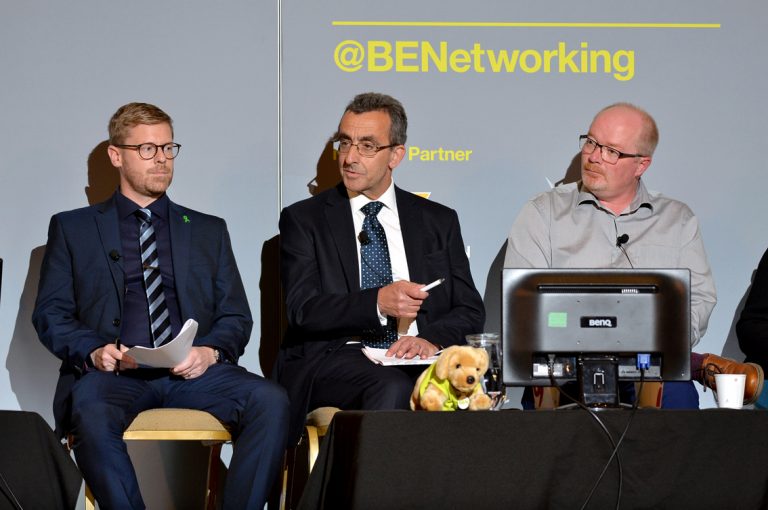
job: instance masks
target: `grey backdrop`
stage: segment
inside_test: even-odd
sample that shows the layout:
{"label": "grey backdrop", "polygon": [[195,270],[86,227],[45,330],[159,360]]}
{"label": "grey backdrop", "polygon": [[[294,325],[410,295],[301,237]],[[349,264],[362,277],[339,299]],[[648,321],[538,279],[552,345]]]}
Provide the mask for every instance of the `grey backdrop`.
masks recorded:
{"label": "grey backdrop", "polygon": [[[0,255],[5,261],[0,309],[0,353],[6,368],[0,375],[0,408],[34,410],[51,421],[50,405],[58,363],[39,343],[29,322],[50,215],[106,198],[117,181],[104,153],[108,117],[124,102],[139,100],[157,103],[174,117],[177,141],[183,145],[170,195],[177,202],[227,218],[256,323],[243,364],[255,372],[265,371],[279,333],[279,295],[275,284],[277,219],[281,207],[336,183],[337,177],[327,144],[346,102],[359,91],[374,90],[390,93],[404,102],[410,118],[409,145],[430,149],[473,150],[468,162],[405,160],[394,175],[400,187],[430,193],[432,199],[458,209],[475,279],[489,306],[488,330],[498,330],[498,269],[507,230],[524,201],[564,177],[578,152],[577,139],[600,107],[619,100],[633,101],[656,115],[662,140],[646,179],[649,186],[688,203],[700,218],[720,298],[699,350],[740,356],[733,334],[734,319],[768,239],[761,221],[766,211],[763,182],[766,54],[762,31],[768,7],[758,0],[745,0],[735,5],[709,0],[675,2],[586,1],[388,2],[234,1],[224,2],[139,1],[123,4],[90,0],[63,4],[52,0],[6,1],[0,5],[0,113],[0,210],[4,219],[0,240]],[[568,50],[634,51],[634,75],[624,81],[607,72],[559,72],[556,58],[551,72],[490,72],[486,54],[483,74],[471,63],[465,72],[422,68],[420,50],[445,42],[448,50],[528,51],[524,65],[535,66],[537,57],[563,43]],[[339,26],[333,21],[438,21],[714,23],[720,28],[453,27]],[[355,72],[342,71],[333,59],[337,46],[346,40],[381,48],[401,44],[404,68],[386,70],[386,58]],[[702,405],[712,406],[710,392]]]}

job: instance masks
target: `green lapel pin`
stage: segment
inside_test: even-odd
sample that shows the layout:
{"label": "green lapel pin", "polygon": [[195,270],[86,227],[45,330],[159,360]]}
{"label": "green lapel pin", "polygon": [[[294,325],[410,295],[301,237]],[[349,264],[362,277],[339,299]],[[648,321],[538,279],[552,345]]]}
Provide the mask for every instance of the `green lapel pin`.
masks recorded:
{"label": "green lapel pin", "polygon": [[190,223],[190,220],[187,215],[183,215],[183,219],[184,223]]}

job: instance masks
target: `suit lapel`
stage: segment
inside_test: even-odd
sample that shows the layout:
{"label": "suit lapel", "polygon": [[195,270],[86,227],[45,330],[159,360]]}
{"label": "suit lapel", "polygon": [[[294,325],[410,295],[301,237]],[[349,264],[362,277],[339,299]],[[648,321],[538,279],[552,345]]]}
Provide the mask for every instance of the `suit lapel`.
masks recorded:
{"label": "suit lapel", "polygon": [[187,279],[189,270],[189,255],[191,247],[191,233],[193,226],[187,211],[180,206],[169,200],[169,216],[168,220],[170,233],[173,269],[176,288],[176,293],[180,306],[182,306],[182,301],[180,297],[185,295]]}
{"label": "suit lapel", "polygon": [[[123,258],[118,255],[122,252],[122,244],[120,236],[120,228],[118,215],[114,195],[113,198],[99,205],[98,212],[95,219],[102,250],[109,264],[109,268],[118,297],[121,310],[123,306],[123,302],[125,281],[125,272],[123,264]],[[116,258],[115,253],[118,254]]]}
{"label": "suit lapel", "polygon": [[360,280],[357,253],[357,247],[354,236],[349,234],[355,230],[348,196],[342,183],[336,187],[336,192],[331,192],[325,205],[325,216],[332,234],[347,285],[351,292],[360,289]]}
{"label": "suit lapel", "polygon": [[423,280],[423,275],[425,274],[424,261],[425,252],[424,247],[424,230],[422,213],[415,200],[422,200],[408,192],[396,187],[396,195],[398,214],[405,250],[410,280],[415,281]]}

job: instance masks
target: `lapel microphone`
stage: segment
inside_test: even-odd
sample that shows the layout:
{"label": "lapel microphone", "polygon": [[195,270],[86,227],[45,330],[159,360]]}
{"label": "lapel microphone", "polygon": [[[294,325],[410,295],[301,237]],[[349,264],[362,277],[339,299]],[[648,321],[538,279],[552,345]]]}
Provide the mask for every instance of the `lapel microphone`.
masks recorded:
{"label": "lapel microphone", "polygon": [[116,249],[114,249],[109,252],[109,257],[114,261],[118,261],[121,257],[121,256]]}
{"label": "lapel microphone", "polygon": [[370,239],[367,232],[363,230],[364,231],[359,232],[358,239],[361,245],[366,245],[370,243]]}
{"label": "lapel microphone", "polygon": [[629,264],[632,269],[634,269],[634,266],[625,249],[623,245],[629,242],[629,238],[628,234],[624,233],[616,238],[616,245],[623,253]]}

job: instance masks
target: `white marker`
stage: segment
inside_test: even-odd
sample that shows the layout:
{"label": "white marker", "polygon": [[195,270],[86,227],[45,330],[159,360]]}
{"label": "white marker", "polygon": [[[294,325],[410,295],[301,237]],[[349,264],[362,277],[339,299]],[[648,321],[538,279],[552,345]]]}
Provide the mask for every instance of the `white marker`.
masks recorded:
{"label": "white marker", "polygon": [[445,279],[443,278],[439,278],[441,279],[436,280],[429,284],[421,288],[420,287],[420,291],[425,292],[430,290],[434,288],[443,283]]}

